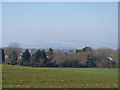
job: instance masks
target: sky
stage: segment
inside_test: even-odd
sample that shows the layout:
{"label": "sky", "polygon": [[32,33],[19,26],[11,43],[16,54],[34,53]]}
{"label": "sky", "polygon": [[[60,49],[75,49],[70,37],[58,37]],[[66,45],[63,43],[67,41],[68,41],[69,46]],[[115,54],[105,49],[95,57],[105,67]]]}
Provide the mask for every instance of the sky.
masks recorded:
{"label": "sky", "polygon": [[93,48],[98,48],[105,47],[115,49],[119,48],[118,47],[118,3],[116,2],[5,2],[3,3],[2,4],[2,45],[3,47],[7,46],[12,42],[16,42],[20,44],[22,48],[51,48],[49,47],[56,48],[82,48],[86,46],[90,46]]}
{"label": "sky", "polygon": [[0,1],[0,48],[2,45],[2,3]]}

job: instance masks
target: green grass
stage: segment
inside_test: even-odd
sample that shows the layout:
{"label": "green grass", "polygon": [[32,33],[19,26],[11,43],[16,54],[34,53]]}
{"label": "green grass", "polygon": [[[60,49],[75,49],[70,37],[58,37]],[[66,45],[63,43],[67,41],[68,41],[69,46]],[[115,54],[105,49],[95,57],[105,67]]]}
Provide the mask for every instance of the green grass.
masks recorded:
{"label": "green grass", "polygon": [[2,85],[3,83],[2,87],[5,88],[118,88],[118,71],[117,69],[113,69],[97,68],[39,68],[27,67],[19,66],[3,65],[2,68],[3,68],[2,73],[3,71],[2,80],[3,78]]}

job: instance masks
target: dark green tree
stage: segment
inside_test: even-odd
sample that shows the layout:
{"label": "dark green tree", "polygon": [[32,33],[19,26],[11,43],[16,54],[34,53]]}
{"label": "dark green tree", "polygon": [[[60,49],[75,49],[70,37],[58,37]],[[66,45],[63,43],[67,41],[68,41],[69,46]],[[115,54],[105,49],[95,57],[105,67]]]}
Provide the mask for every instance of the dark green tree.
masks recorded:
{"label": "dark green tree", "polygon": [[46,66],[47,59],[46,56],[46,52],[43,50],[42,49],[40,60],[40,66]]}
{"label": "dark green tree", "polygon": [[79,49],[77,49],[76,48],[75,53],[81,52],[83,50]]}
{"label": "dark green tree", "polygon": [[54,53],[52,48],[51,47],[47,53],[47,66],[51,66],[55,63],[53,61],[54,59]]}
{"label": "dark green tree", "polygon": [[0,63],[2,63],[2,49],[0,47]]}
{"label": "dark green tree", "polygon": [[75,53],[78,53],[80,51],[77,49],[76,48]]}
{"label": "dark green tree", "polygon": [[30,58],[31,56],[28,49],[26,49],[22,56],[22,65],[27,66],[31,65],[30,64]]}
{"label": "dark green tree", "polygon": [[33,61],[33,66],[39,66],[40,62],[41,54],[42,53],[41,50],[37,50],[33,55],[32,57]]}
{"label": "dark green tree", "polygon": [[81,50],[84,52],[91,52],[92,50],[92,48],[90,47],[86,47]]}
{"label": "dark green tree", "polygon": [[5,53],[3,48],[2,50],[2,63],[6,62],[5,61]]}

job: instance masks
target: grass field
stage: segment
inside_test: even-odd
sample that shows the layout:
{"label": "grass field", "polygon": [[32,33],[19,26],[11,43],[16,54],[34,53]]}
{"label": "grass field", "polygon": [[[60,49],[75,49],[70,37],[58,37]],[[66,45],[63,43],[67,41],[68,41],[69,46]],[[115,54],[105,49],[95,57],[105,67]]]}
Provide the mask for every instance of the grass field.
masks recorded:
{"label": "grass field", "polygon": [[19,66],[3,65],[2,68],[3,68],[2,73],[3,73],[2,78],[2,87],[5,88],[117,88],[118,86],[118,71],[117,69],[113,69],[97,68],[39,68],[27,67]]}

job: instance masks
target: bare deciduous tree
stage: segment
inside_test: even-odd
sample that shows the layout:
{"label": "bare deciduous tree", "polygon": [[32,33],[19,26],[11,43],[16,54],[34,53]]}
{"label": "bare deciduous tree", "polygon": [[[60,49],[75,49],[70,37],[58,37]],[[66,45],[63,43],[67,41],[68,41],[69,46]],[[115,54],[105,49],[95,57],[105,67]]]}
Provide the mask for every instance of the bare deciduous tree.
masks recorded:
{"label": "bare deciduous tree", "polygon": [[20,45],[16,43],[11,43],[6,49],[6,55],[8,56],[8,60],[6,62],[10,64],[14,64],[13,65],[17,64],[18,57],[20,50]]}

